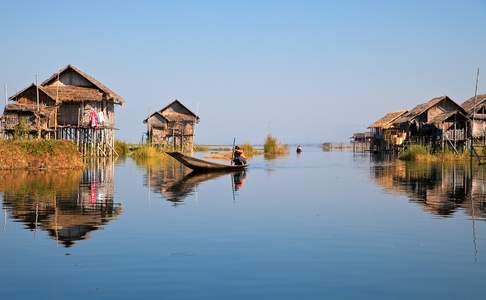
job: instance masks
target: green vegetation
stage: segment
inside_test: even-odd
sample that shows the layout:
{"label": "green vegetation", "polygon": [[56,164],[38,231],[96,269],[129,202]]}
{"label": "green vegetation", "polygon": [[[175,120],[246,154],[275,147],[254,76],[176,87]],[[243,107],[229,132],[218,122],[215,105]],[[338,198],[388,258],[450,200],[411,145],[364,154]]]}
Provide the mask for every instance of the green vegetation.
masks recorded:
{"label": "green vegetation", "polygon": [[26,121],[24,118],[20,118],[18,123],[15,125],[14,130],[14,139],[22,139],[27,137],[28,133],[28,126]]}
{"label": "green vegetation", "polygon": [[275,156],[288,154],[288,145],[281,144],[276,137],[273,137],[270,133],[266,138],[264,144],[264,151],[265,155],[270,156]]}
{"label": "green vegetation", "polygon": [[193,151],[196,152],[208,152],[210,149],[208,145],[195,145],[197,144],[193,145]]}
{"label": "green vegetation", "polygon": [[425,146],[419,145],[411,145],[399,154],[399,159],[407,161],[444,161],[463,160],[471,158],[470,157],[467,151],[457,154],[453,152],[448,148],[447,148],[442,151],[438,152],[433,152]]}
{"label": "green vegetation", "polygon": [[115,140],[115,144],[114,145],[116,153],[121,157],[125,157],[128,153],[129,152],[129,148],[128,144],[120,140]]}
{"label": "green vegetation", "polygon": [[239,145],[240,149],[243,151],[245,156],[249,158],[262,153],[261,150],[256,149],[255,147],[248,143],[243,144]]}
{"label": "green vegetation", "polygon": [[78,169],[84,166],[81,156],[75,144],[69,141],[47,140],[6,140],[0,142],[0,169]]}
{"label": "green vegetation", "polygon": [[132,151],[130,154],[131,157],[136,160],[151,159],[160,159],[167,158],[167,155],[162,152],[162,151],[155,147],[150,145],[141,145],[141,146]]}
{"label": "green vegetation", "polygon": [[427,147],[420,145],[410,145],[410,146],[399,154],[399,159],[404,160],[410,161],[417,160],[420,158],[425,157],[430,155],[429,149]]}
{"label": "green vegetation", "polygon": [[193,147],[193,151],[197,152],[201,152],[218,151],[231,151],[231,147],[227,147],[215,145],[208,145],[201,144],[197,145],[194,145]]}

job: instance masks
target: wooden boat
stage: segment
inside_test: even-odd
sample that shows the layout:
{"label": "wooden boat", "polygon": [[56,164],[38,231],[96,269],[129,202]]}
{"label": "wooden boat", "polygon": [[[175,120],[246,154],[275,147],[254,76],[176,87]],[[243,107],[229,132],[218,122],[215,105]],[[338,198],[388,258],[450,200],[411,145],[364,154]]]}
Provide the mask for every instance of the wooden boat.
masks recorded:
{"label": "wooden boat", "polygon": [[245,169],[248,165],[228,165],[217,163],[211,162],[185,155],[179,152],[165,152],[169,155],[181,163],[185,166],[193,170],[198,172],[225,171],[236,171]]}

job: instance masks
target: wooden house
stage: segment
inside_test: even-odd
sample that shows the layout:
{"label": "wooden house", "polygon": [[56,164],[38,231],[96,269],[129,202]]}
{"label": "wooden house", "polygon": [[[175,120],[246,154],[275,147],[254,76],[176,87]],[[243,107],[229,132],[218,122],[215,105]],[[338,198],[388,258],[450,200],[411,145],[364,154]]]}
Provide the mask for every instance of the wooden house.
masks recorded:
{"label": "wooden house", "polygon": [[114,153],[115,105],[124,105],[124,99],[94,78],[73,66],[68,65],[51,76],[40,85],[32,84],[9,98],[13,103],[6,106],[2,119],[7,137],[13,137],[20,124],[26,124],[29,136],[37,135],[39,137],[71,140],[77,143],[82,153],[100,156],[110,156]]}
{"label": "wooden house", "polygon": [[351,142],[353,150],[353,152],[363,152],[368,151],[371,149],[371,145],[373,140],[373,136],[371,132],[360,132],[356,133],[353,133],[352,137],[351,138]]}
{"label": "wooden house", "polygon": [[[32,84],[11,97],[10,100],[15,99],[15,102],[7,104],[4,109],[4,113],[2,117],[5,134],[8,136],[18,134],[32,137],[36,136],[40,136],[44,137],[54,132],[56,117],[56,102],[42,87]],[[37,93],[39,96],[37,103]]]}
{"label": "wooden house", "polygon": [[477,95],[476,97],[472,97],[464,102],[461,106],[466,111],[468,115],[471,120],[471,133],[474,139],[484,141],[486,140],[486,93],[481,95]]}
{"label": "wooden house", "polygon": [[394,122],[396,120],[408,112],[405,109],[400,111],[387,113],[386,115],[376,121],[368,127],[373,135],[373,139],[371,147],[373,151],[391,151],[396,150],[397,146],[402,145],[405,139],[405,135],[399,129],[395,127]]}
{"label": "wooden house", "polygon": [[469,119],[466,112],[462,107],[446,96],[434,98],[425,103],[418,105],[414,108],[394,121],[394,126],[400,131],[406,134],[406,142],[414,144],[419,144],[428,146],[434,149],[447,145],[456,150],[465,145],[469,134]]}
{"label": "wooden house", "polygon": [[153,145],[165,147],[169,146],[176,150],[187,152],[191,152],[193,147],[194,137],[194,127],[199,121],[199,117],[178,100],[175,100],[158,111],[153,113],[144,120],[143,123],[147,124],[147,132],[148,142]]}

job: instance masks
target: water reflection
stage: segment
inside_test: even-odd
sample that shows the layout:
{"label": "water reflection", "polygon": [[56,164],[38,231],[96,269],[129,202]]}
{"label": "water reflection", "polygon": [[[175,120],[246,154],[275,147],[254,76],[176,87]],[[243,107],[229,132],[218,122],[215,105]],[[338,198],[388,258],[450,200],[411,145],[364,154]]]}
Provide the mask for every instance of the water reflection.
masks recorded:
{"label": "water reflection", "polygon": [[83,171],[0,171],[0,190],[3,194],[3,207],[11,219],[24,224],[26,229],[36,232],[40,230],[46,231],[51,237],[66,247],[72,246],[77,241],[86,239],[91,231],[96,230],[118,216],[122,211],[121,205],[114,202],[113,164],[105,162],[93,162]]}
{"label": "water reflection", "polygon": [[227,175],[232,176],[233,191],[238,191],[244,186],[246,178],[246,171],[232,172],[219,172],[201,173],[193,172],[176,161],[171,159],[163,159],[161,160],[138,160],[137,165],[146,171],[145,176],[144,185],[148,187],[152,192],[161,194],[167,201],[172,202],[174,206],[182,204],[187,197],[194,194],[201,183]]}
{"label": "water reflection", "polygon": [[486,168],[475,165],[471,166],[467,163],[449,163],[445,164],[435,163],[428,163],[406,162],[396,160],[394,161],[385,161],[373,164],[371,168],[371,176],[375,182],[389,192],[394,193],[404,194],[413,202],[421,204],[426,211],[439,216],[447,217],[452,215],[457,211],[462,209],[466,214],[475,218],[486,218]]}

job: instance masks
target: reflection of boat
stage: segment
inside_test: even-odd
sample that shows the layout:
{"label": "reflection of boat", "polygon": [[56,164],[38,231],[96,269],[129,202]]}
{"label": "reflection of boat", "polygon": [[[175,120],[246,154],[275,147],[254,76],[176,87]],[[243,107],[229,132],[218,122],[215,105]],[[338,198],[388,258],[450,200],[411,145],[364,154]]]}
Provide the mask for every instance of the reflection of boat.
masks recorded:
{"label": "reflection of boat", "polygon": [[196,172],[193,171],[171,185],[167,187],[163,193],[168,201],[175,202],[181,202],[184,198],[193,193],[196,187],[201,183],[228,174],[228,172],[222,171],[218,171],[206,173]]}
{"label": "reflection of boat", "polygon": [[245,169],[248,165],[228,165],[211,162],[199,159],[193,157],[187,156],[179,152],[167,152],[167,154],[171,156],[185,166],[195,171],[200,172],[224,171],[236,171]]}

